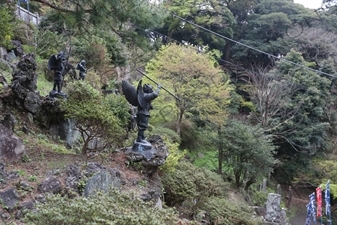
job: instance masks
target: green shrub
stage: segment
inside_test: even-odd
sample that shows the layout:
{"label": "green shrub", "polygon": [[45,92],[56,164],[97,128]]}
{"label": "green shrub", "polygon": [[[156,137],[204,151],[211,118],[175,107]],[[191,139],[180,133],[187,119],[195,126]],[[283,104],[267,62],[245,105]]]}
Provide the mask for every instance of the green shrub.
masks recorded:
{"label": "green shrub", "polygon": [[209,214],[210,218],[212,224],[223,225],[253,225],[262,224],[257,221],[252,220],[253,211],[247,207],[245,207],[241,204],[234,202],[225,198],[219,198],[215,196],[211,196],[203,201],[200,207],[204,211],[205,211]]}
{"label": "green shrub", "polygon": [[31,45],[33,47],[30,50],[32,51],[27,51],[27,49],[24,49],[25,53],[32,52],[34,51],[34,47],[32,45],[33,45],[34,34],[36,31],[35,27],[30,24],[26,24],[25,22],[21,21],[19,21],[17,25],[14,27],[13,32],[13,36],[14,34],[13,40],[17,40],[21,42],[23,46]]}
{"label": "green shrub", "polygon": [[14,25],[13,21],[14,21],[13,15],[10,11],[8,7],[1,7],[0,10],[1,23],[0,24],[0,46],[4,46],[7,48],[11,47],[11,41],[13,37],[13,29]]}
{"label": "green shrub", "polygon": [[162,136],[166,136],[168,138],[172,141],[176,143],[180,143],[181,141],[181,140],[178,134],[173,130],[169,128],[164,127],[160,125],[155,125],[152,129],[149,136],[153,134],[156,135]]}
{"label": "green shrub", "polygon": [[67,88],[67,92],[69,96],[68,101],[100,101],[101,99],[101,94],[94,88],[89,84],[85,82],[71,82]]}
{"label": "green shrub", "polygon": [[179,160],[185,156],[187,152],[186,150],[182,151],[179,150],[179,144],[172,141],[171,139],[164,135],[165,136],[162,136],[169,152],[169,154],[165,162],[165,163],[160,169],[165,172],[172,173],[174,172],[177,164],[178,164]]}
{"label": "green shrub", "polygon": [[225,196],[226,190],[228,190],[228,184],[224,183],[224,182],[221,176],[204,168],[199,168],[188,162],[180,162],[177,166],[174,173],[168,173],[163,176],[163,183],[165,191],[165,195],[166,203],[171,206],[178,206],[182,204],[185,200],[191,199],[195,199],[203,197],[216,196]]}
{"label": "green shrub", "polygon": [[107,194],[99,193],[89,198],[79,197],[72,199],[70,199],[56,195],[49,196],[45,204],[37,204],[35,211],[28,211],[24,218],[24,222],[29,225],[31,224],[38,225],[52,225],[56,224],[61,225],[97,224],[139,225],[170,225],[175,224],[178,220],[176,212],[172,209],[159,209],[154,207],[149,203],[147,203],[131,195],[123,194],[117,191],[111,191]]}
{"label": "green shrub", "polygon": [[175,173],[166,173],[162,180],[165,192],[164,194],[167,205],[174,206],[178,209],[181,216],[191,219],[193,218],[199,221],[205,216],[209,218],[211,224],[224,225],[250,225],[259,224],[258,221],[251,219],[254,213],[246,205],[241,198],[236,200],[235,197],[228,197],[227,194],[230,191],[229,184],[224,182],[221,176],[204,168],[199,168],[188,162],[181,162],[177,165]]}
{"label": "green shrub", "polygon": [[[218,151],[214,150],[202,151],[192,152],[189,154],[193,160],[193,164],[198,167],[203,167],[208,169],[212,171],[216,171],[218,168]],[[204,156],[202,157],[199,156],[200,153]]]}
{"label": "green shrub", "polygon": [[120,95],[109,95],[105,97],[104,102],[106,105],[121,122],[121,126],[126,128],[127,125],[129,121],[130,117],[129,109],[130,109],[129,103],[127,101],[124,96]]}

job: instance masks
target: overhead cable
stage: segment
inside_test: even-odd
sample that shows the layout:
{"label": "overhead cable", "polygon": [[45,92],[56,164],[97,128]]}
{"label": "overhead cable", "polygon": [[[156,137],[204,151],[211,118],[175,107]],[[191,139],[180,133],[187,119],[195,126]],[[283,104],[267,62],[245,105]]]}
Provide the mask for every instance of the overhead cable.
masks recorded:
{"label": "overhead cable", "polygon": [[271,54],[258,49],[240,42],[238,41],[236,41],[230,38],[220,34],[208,29],[201,26],[185,19],[173,13],[171,13],[173,16],[179,18],[179,19],[188,23],[203,30],[208,32],[225,39],[235,43],[237,44],[264,54],[268,56],[269,57],[273,57],[273,58],[281,60],[288,63],[314,72],[325,75],[330,77],[337,78],[337,75],[335,75],[323,72],[323,71],[313,69],[301,64],[295,63],[291,61],[285,59],[281,57],[277,56]]}

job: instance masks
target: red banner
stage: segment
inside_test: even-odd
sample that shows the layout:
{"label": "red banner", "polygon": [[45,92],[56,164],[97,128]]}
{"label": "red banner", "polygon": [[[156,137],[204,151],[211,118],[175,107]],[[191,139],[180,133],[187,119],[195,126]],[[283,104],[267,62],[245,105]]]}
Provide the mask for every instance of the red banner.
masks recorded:
{"label": "red banner", "polygon": [[321,187],[317,187],[316,190],[316,194],[317,210],[317,218],[320,217],[322,217],[322,191]]}

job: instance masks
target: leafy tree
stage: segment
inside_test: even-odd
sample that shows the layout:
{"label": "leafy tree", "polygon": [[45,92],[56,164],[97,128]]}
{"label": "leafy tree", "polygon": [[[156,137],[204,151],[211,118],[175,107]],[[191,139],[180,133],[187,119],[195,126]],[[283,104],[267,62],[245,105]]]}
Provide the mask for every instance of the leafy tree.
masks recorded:
{"label": "leafy tree", "polygon": [[[296,24],[302,27],[306,27],[312,25],[317,18],[317,15],[312,11],[303,7],[302,5],[296,4],[292,1],[288,0],[262,0],[253,8],[253,12],[248,16],[242,28],[243,32],[241,34],[239,41],[255,48],[274,55],[283,54],[287,53],[290,48],[289,44],[282,39],[287,35],[288,29]],[[269,64],[271,60],[267,55],[240,45],[233,46],[233,58],[241,61],[246,65],[258,63],[262,63],[264,66]]]}
{"label": "leafy tree", "polygon": [[313,62],[316,62],[315,68],[319,69],[323,69],[322,60],[332,59],[334,63],[334,67],[337,68],[337,47],[336,33],[328,31],[320,27],[314,26],[316,27],[303,28],[296,26],[288,31],[289,36],[286,38],[291,44],[291,45],[296,51],[301,52],[305,60]]}
{"label": "leafy tree", "polygon": [[239,187],[243,186],[247,190],[249,186],[256,182],[259,178],[268,176],[273,170],[273,166],[275,162],[274,156],[275,152],[275,146],[273,145],[271,136],[264,134],[264,130],[258,126],[251,126],[239,121],[231,120],[228,123],[222,133],[222,140],[224,148],[224,155],[227,160],[226,163],[232,168],[235,179],[236,186]]}
{"label": "leafy tree", "polygon": [[283,165],[274,171],[279,177],[286,178],[282,181],[291,182],[295,174],[301,171],[309,165],[310,155],[325,151],[327,147],[327,133],[329,126],[326,115],[329,101],[331,102],[329,90],[332,81],[327,78],[302,67],[291,64],[296,63],[309,66],[312,64],[305,61],[299,52],[291,50],[284,58],[277,63],[277,67],[271,71],[264,70],[260,70],[250,74],[247,80],[247,85],[245,90],[249,93],[250,99],[254,104],[256,108],[250,114],[250,122],[254,124],[258,124],[264,129],[267,134],[272,135],[275,144],[279,146],[277,150],[277,156]]}
{"label": "leafy tree", "polygon": [[144,0],[129,0],[121,2],[116,0],[108,1],[100,0],[94,1],[86,0],[79,2],[76,0],[68,0],[61,2],[52,3],[42,0],[31,0],[42,4],[49,7],[57,11],[60,17],[64,17],[62,21],[66,23],[68,28],[76,26],[77,28],[85,30],[90,25],[98,26],[101,25],[114,24],[116,28],[127,23],[136,24],[139,26],[151,28],[159,24],[160,24],[162,16],[166,15],[165,11],[160,5],[156,5]]}
{"label": "leafy tree", "polygon": [[[144,36],[144,32],[138,32],[138,27],[145,29],[151,29],[155,27],[160,27],[166,15],[166,10],[160,5],[154,4],[146,0],[130,0],[124,1],[114,0],[110,1],[100,0],[96,1],[86,0],[82,1],[74,0],[68,0],[61,2],[52,3],[44,0],[32,0],[41,4],[50,7],[51,11],[47,13],[45,20],[40,23],[42,27],[52,24],[54,31],[74,36],[86,34],[93,35],[109,40],[108,50],[111,57],[112,61],[118,65],[123,65],[123,49],[120,45],[127,48],[143,49],[143,53],[152,48],[149,37]],[[118,42],[110,42],[113,39]]]}
{"label": "leafy tree", "polygon": [[[227,115],[225,108],[230,103],[230,95],[231,87],[227,81],[225,81],[226,76],[221,69],[215,66],[214,60],[208,55],[198,54],[192,46],[182,46],[175,44],[171,44],[162,47],[155,58],[148,63],[147,68],[148,75],[156,79],[166,88],[174,93],[180,100],[174,98],[163,91],[161,93],[161,99],[165,101],[164,106],[166,107],[171,106],[170,114],[175,113],[176,129],[177,133],[180,134],[182,121],[187,115],[192,113],[197,117],[205,121],[209,121],[215,124],[222,124]],[[161,103],[157,99],[154,105]]]}
{"label": "leafy tree", "polygon": [[[124,125],[119,117],[114,112],[110,110],[111,104],[104,104],[103,99],[98,91],[94,89],[89,85],[83,82],[76,82],[69,86],[68,91],[69,97],[66,101],[62,102],[61,108],[66,112],[65,116],[75,121],[75,125],[81,134],[84,143],[82,149],[82,154],[86,154],[87,150],[102,150],[112,143],[118,146],[122,143],[125,132]],[[95,139],[101,143],[90,148],[90,142]],[[128,111],[128,108],[124,110]]]}
{"label": "leafy tree", "polygon": [[251,73],[247,80],[248,84],[246,88],[252,101],[256,106],[256,110],[251,112],[251,118],[255,123],[259,123],[268,133],[273,135],[278,140],[282,139],[298,151],[308,152],[312,154],[316,153],[318,149],[324,149],[325,129],[326,126],[324,114],[329,96],[329,89],[331,82],[330,80],[306,69],[289,63],[289,61],[303,65],[310,65],[310,63],[305,62],[301,54],[293,50],[284,57],[287,61],[281,60],[278,64],[276,70],[265,71],[261,70],[255,73]]}
{"label": "leafy tree", "polygon": [[[194,1],[190,0],[184,1],[175,0],[171,1],[165,1],[164,4],[172,13],[207,29],[209,29],[222,35],[229,37],[233,37],[233,29],[235,24],[235,20],[232,14],[226,6],[225,1],[210,1],[200,0]],[[180,18],[171,15],[166,18],[164,27],[157,30],[161,33],[169,37],[179,41],[185,41],[192,44],[202,46],[202,45],[207,46],[211,49],[217,49],[221,51],[226,47],[227,42],[226,40],[189,23],[181,20]]]}
{"label": "leafy tree", "polygon": [[[300,150],[308,152],[311,154],[315,154],[319,150],[324,150],[326,147],[325,138],[326,140],[326,135],[325,131],[328,126],[324,113],[327,106],[327,101],[329,97],[329,90],[331,82],[328,78],[319,75],[304,68],[292,65],[286,62],[281,60],[277,68],[277,72],[283,74],[285,79],[295,85],[296,89],[291,99],[289,110],[296,110],[299,112],[284,126],[280,126],[275,134],[280,138],[285,137],[292,146]],[[303,65],[309,65],[298,52],[291,50],[285,57],[286,60]],[[288,134],[284,133],[289,130]]]}
{"label": "leafy tree", "polygon": [[39,28],[41,29],[34,29],[33,36],[34,38],[32,43],[35,48],[35,53],[44,58],[48,59],[51,55],[55,54],[64,48],[65,38],[63,35],[59,35],[55,32],[51,31],[48,29]]}

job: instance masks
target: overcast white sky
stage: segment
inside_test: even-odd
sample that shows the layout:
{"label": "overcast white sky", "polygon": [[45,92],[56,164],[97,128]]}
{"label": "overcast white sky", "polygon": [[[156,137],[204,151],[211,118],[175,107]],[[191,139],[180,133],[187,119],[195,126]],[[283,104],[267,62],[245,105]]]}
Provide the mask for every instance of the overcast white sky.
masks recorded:
{"label": "overcast white sky", "polygon": [[304,7],[314,9],[320,8],[322,1],[323,0],[294,0],[295,3],[298,3],[303,5]]}

